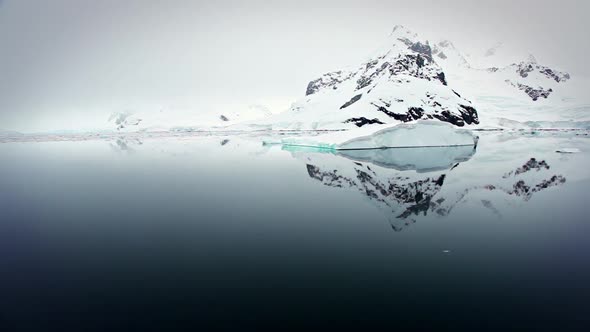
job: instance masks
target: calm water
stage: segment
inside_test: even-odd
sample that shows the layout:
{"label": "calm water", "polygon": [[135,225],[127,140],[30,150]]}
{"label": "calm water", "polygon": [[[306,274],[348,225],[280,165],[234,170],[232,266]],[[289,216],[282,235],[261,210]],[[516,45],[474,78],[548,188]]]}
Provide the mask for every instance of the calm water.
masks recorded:
{"label": "calm water", "polygon": [[[588,217],[590,180],[590,139],[580,132],[528,134],[482,133],[478,148],[384,150],[340,155],[262,145],[262,137],[221,136],[55,142],[0,143],[0,331],[36,330],[169,330],[174,326],[214,329],[276,328],[351,329],[368,330],[407,327],[532,328],[578,329],[590,323],[590,221]],[[556,153],[561,148],[578,148],[579,154]]]}

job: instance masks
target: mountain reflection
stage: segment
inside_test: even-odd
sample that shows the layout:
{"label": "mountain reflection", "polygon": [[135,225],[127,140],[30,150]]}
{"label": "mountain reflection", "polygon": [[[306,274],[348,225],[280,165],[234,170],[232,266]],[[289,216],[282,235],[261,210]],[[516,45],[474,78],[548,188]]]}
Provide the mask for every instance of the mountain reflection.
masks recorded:
{"label": "mountain reflection", "polygon": [[[477,151],[472,147],[387,149],[338,151],[303,148],[283,147],[290,152],[294,158],[304,161],[309,177],[330,187],[356,191],[384,214],[395,231],[400,231],[420,218],[432,213],[441,217],[449,215],[455,206],[477,192],[497,192],[504,193],[500,197],[528,201],[535,193],[550,187],[560,185],[566,182],[564,176],[548,174],[550,168],[545,161],[538,161],[533,157],[515,170],[508,170],[501,172],[495,177],[484,179],[485,183],[478,184],[460,173],[460,164],[468,162]],[[501,217],[501,212],[494,204],[494,200],[480,198],[481,207],[492,211],[496,216]],[[448,190],[442,190],[449,176],[453,176],[453,186]]]}

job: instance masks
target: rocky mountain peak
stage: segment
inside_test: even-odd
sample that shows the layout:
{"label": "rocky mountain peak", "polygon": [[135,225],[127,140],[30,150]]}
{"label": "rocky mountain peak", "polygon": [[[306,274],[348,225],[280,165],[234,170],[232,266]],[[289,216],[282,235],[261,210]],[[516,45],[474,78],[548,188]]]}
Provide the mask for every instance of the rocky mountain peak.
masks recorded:
{"label": "rocky mountain peak", "polygon": [[281,124],[295,127],[340,129],[425,120],[437,120],[459,126],[479,125],[478,110],[489,101],[478,97],[494,93],[527,103],[547,99],[562,87],[560,83],[569,80],[569,74],[540,65],[533,55],[513,55],[513,50],[500,43],[489,49],[483,57],[466,56],[450,40],[430,41],[401,25],[397,25],[381,46],[365,61],[345,69],[329,72],[309,82],[305,97],[294,103],[289,110],[280,120]]}

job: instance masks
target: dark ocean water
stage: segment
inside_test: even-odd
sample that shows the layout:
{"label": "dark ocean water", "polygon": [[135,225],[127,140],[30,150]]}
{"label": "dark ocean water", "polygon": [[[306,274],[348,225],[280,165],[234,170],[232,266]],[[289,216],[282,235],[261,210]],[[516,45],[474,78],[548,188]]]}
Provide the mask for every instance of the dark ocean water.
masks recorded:
{"label": "dark ocean water", "polygon": [[[229,329],[394,330],[398,328],[495,330],[514,329],[581,330],[590,323],[590,198],[590,140],[581,133],[549,133],[535,134],[482,133],[477,149],[417,149],[335,154],[262,145],[261,138],[244,136],[164,138],[140,140],[0,143],[0,331],[149,331]],[[580,149],[579,153],[563,154],[555,151],[566,148]]]}

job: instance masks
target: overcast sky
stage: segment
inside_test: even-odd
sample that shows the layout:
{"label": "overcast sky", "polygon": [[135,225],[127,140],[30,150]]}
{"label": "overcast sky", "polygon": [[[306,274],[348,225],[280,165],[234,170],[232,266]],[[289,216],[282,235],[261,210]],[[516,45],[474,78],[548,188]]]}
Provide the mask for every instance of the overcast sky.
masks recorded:
{"label": "overcast sky", "polygon": [[303,1],[91,0],[0,0],[0,128],[28,131],[68,128],[91,128],[95,121],[104,122],[112,111],[133,110],[172,109],[187,112],[216,112],[241,104],[266,104],[276,112],[286,107],[295,99],[303,95],[308,81],[327,71],[358,63],[387,37],[394,25],[401,24],[426,36],[451,39],[464,50],[482,48],[503,41],[518,44],[534,53],[538,60],[577,75],[588,75],[590,70],[586,64],[590,43],[587,14],[590,10],[590,2],[584,0],[570,1],[504,1],[440,0],[404,1]]}

